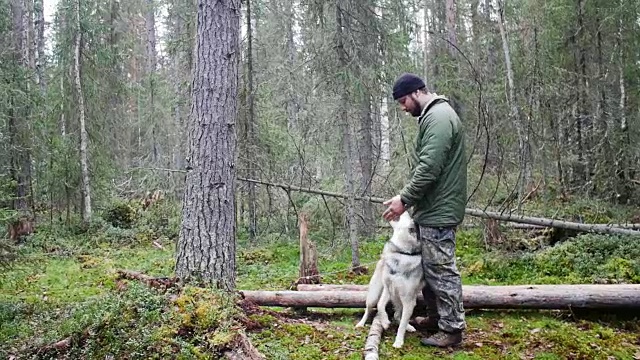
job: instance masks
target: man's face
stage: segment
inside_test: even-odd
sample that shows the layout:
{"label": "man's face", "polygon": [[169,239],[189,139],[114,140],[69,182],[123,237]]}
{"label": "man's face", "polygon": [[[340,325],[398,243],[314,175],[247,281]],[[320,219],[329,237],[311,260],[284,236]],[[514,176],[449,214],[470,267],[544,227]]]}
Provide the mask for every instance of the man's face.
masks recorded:
{"label": "man's face", "polygon": [[411,114],[412,116],[417,117],[421,115],[421,109],[419,104],[415,93],[413,93],[403,97],[397,100],[400,105],[402,110],[406,112]]}

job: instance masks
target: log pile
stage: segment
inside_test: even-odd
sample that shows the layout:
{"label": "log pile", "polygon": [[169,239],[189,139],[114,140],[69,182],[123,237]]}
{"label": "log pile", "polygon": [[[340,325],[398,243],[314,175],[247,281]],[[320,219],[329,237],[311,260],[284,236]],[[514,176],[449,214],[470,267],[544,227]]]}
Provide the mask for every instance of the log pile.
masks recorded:
{"label": "log pile", "polygon": [[[477,285],[463,285],[463,300],[465,309],[556,309],[564,310],[584,308],[585,309],[640,309],[640,284],[583,284],[579,285],[521,285],[499,286]],[[298,307],[346,308],[365,308],[367,285],[345,285],[299,284],[296,291],[240,291],[244,298],[258,305],[265,306]],[[422,295],[418,295],[418,306],[424,306]]]}

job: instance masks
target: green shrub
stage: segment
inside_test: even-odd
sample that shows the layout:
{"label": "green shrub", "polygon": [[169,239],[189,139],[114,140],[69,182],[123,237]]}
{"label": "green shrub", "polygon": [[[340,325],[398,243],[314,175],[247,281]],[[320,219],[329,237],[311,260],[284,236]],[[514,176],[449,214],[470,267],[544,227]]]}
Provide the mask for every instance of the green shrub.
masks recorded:
{"label": "green shrub", "polygon": [[582,234],[571,240],[535,253],[527,253],[509,258],[502,256],[489,256],[483,261],[468,265],[465,270],[466,274],[488,280],[510,283],[542,282],[565,283],[582,283],[621,282],[640,283],[640,241],[631,237],[588,234]]}
{"label": "green shrub", "polygon": [[133,226],[135,222],[138,218],[138,213],[134,207],[128,202],[121,201],[117,201],[108,208],[104,213],[104,219],[114,227],[129,229]]}
{"label": "green shrub", "polygon": [[145,210],[140,212],[140,215],[136,223],[135,227],[144,227],[150,229],[155,233],[157,237],[164,237],[170,240],[175,240],[178,238],[181,219],[180,204],[176,202],[172,202],[166,199],[162,199]]}

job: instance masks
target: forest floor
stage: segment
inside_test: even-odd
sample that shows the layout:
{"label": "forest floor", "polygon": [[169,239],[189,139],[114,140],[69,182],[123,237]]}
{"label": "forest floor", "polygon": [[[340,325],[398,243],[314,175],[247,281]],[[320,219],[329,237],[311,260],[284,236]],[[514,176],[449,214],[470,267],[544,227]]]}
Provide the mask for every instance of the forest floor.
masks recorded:
{"label": "forest floor", "polygon": [[[173,272],[175,228],[167,233],[147,223],[128,229],[118,229],[102,223],[85,232],[43,227],[20,248],[21,259],[3,271],[0,277],[0,358],[11,359],[36,358],[111,359],[156,358],[205,359],[218,358],[240,328],[244,329],[254,346],[269,359],[360,359],[369,327],[354,328],[364,309],[326,309],[310,308],[303,312],[287,309],[246,306],[217,291],[189,286],[159,291],[137,281],[121,280],[118,270],[130,270],[157,277],[171,277]],[[394,327],[384,333],[380,348],[381,359],[640,359],[640,313],[592,312],[469,310],[467,314],[468,329],[462,346],[455,349],[434,349],[420,346],[420,333],[408,334],[403,349],[393,349]],[[481,229],[462,229],[458,237],[458,262],[465,284],[640,283],[640,240],[600,235],[580,235],[553,244],[522,231],[507,231],[502,243],[488,247]],[[238,252],[237,289],[287,290],[297,278],[299,257],[297,238],[274,237],[250,247],[241,239]],[[369,267],[369,274],[355,275],[348,272],[351,259],[349,244],[341,240],[319,243],[319,269],[324,284],[366,284],[385,239],[385,230],[374,237],[361,243],[361,262]]]}

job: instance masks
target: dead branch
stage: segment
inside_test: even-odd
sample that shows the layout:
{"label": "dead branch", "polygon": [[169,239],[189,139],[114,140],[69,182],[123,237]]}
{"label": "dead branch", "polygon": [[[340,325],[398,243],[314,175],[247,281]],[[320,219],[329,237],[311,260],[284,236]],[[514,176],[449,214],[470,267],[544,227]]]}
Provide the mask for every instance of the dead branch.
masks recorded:
{"label": "dead branch", "polygon": [[379,345],[382,334],[384,330],[381,322],[378,316],[376,316],[372,323],[365,343],[363,357],[364,355],[364,360],[379,360]]}
{"label": "dead branch", "polygon": [[225,359],[232,360],[262,360],[266,359],[252,344],[250,340],[243,331],[239,333],[231,344],[231,348],[227,350],[223,353]]}
{"label": "dead branch", "polygon": [[[561,228],[583,232],[587,232],[609,234],[634,235],[640,235],[640,224],[628,224],[624,226],[614,226],[618,224],[588,224],[565,221],[545,218],[506,214],[478,209],[468,208],[464,211],[468,215],[486,219],[490,219],[549,227]],[[279,187],[285,189],[287,192],[294,191],[304,192],[346,199],[350,196],[345,194],[306,188],[302,188],[285,184],[272,183],[260,180],[237,178],[241,181],[251,182],[264,185]],[[354,200],[362,200],[377,203],[383,203],[384,199],[372,196],[366,197],[358,196],[354,196]]]}
{"label": "dead branch", "polygon": [[138,272],[126,270],[118,270],[117,272],[118,276],[117,276],[116,280],[124,279],[141,281],[150,287],[163,291],[178,286],[178,282],[177,278],[159,277],[154,277]]}

